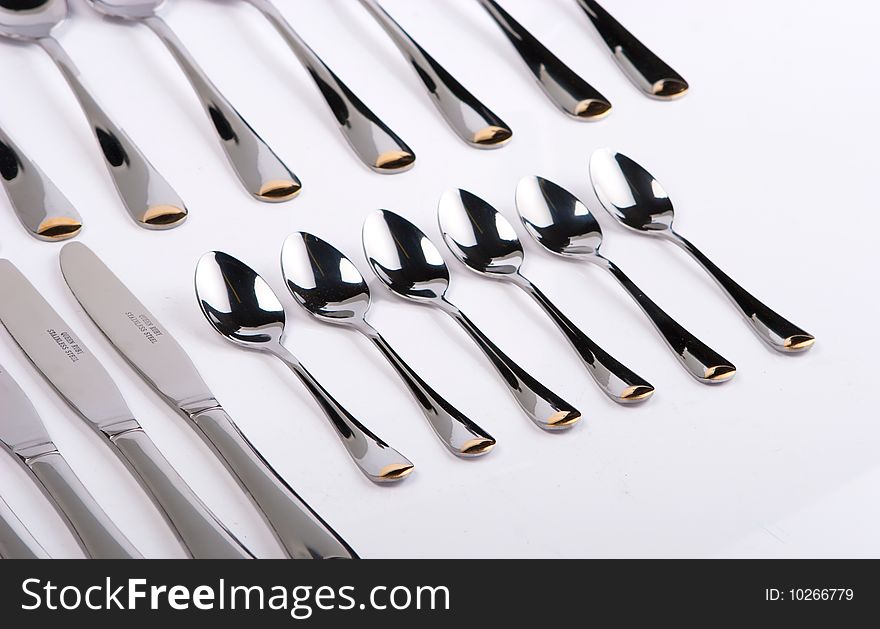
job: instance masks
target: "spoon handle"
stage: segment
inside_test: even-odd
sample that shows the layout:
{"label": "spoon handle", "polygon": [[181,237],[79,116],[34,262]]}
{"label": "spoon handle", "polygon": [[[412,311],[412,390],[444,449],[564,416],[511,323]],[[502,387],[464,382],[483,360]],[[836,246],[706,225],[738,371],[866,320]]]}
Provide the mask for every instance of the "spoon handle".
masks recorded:
{"label": "spoon handle", "polygon": [[342,132],[354,151],[366,166],[381,174],[397,174],[410,169],[415,164],[415,152],[365,105],[315,53],[295,31],[277,8],[267,0],[249,0],[251,4],[265,16],[283,38],[314,81],[331,110]]}
{"label": "spoon handle", "polygon": [[30,533],[26,527],[3,499],[0,496],[0,558],[9,559],[48,559],[49,555],[36,539]]}
{"label": "spoon handle", "polygon": [[513,133],[509,126],[471,93],[428,53],[374,0],[360,0],[362,4],[384,29],[413,67],[426,88],[434,103],[448,124],[459,137],[473,147],[486,149],[503,147],[512,137]]}
{"label": "spoon handle", "polygon": [[201,500],[161,453],[145,432],[140,427],[113,434],[107,434],[110,440],[155,502],[193,558],[200,559],[243,559],[254,557]]}
{"label": "spoon handle", "polygon": [[436,392],[409,366],[377,331],[370,326],[365,333],[387,359],[409,388],[438,437],[455,455],[467,458],[479,456],[488,453],[494,446],[496,442],[491,436],[452,405]]}
{"label": "spoon handle", "polygon": [[223,95],[203,71],[170,27],[160,17],[146,17],[144,21],[165,45],[184,72],[207,112],[223,149],[236,174],[248,192],[260,201],[276,203],[286,201],[296,196],[302,187],[299,180],[278,157]]}
{"label": "spoon handle", "polygon": [[580,412],[551,391],[529,374],[503,352],[458,308],[444,299],[440,303],[445,311],[453,317],[484,352],[503,379],[519,404],[534,423],[543,430],[559,430],[569,428],[579,421],[581,416]]}
{"label": "spoon handle", "polygon": [[168,229],[179,226],[187,217],[187,211],[183,202],[167,181],[161,176],[124,131],[114,123],[97,102],[83,82],[74,63],[57,41],[50,37],[45,37],[38,40],[43,49],[48,53],[60,70],[74,93],[99,143],[105,162],[119,194],[129,214],[140,227],[156,230]]}
{"label": "spoon handle", "polygon": [[548,97],[568,115],[582,121],[596,120],[605,116],[611,111],[612,105],[603,95],[564,63],[499,5],[495,0],[477,0],[495,21],[526,64]]}
{"label": "spoon handle", "polygon": [[691,255],[714,279],[738,308],[760,338],[775,350],[785,353],[794,353],[804,351],[812,347],[815,341],[813,336],[776,313],[753,296],[720,269],[689,241],[676,233],[671,232],[670,239]]}
{"label": "spoon handle", "polygon": [[611,261],[600,257],[604,267],[611,273],[638,304],[651,321],[682,364],[697,380],[709,384],[715,384],[731,379],[736,373],[735,366],[694,336],[678,323],[645,294],[624,272]]}
{"label": "spoon handle", "polygon": [[82,219],[69,201],[39,167],[28,159],[10,137],[0,127],[0,177],[19,221],[36,238],[46,241],[59,241],[75,237],[82,229]]}
{"label": "spoon handle", "polygon": [[682,96],[687,92],[689,86],[685,79],[653,53],[618,22],[595,0],[577,0],[607,45],[619,66],[635,85],[650,97],[666,100]]}
{"label": "spoon handle", "polygon": [[572,346],[582,358],[590,373],[603,392],[616,402],[623,404],[631,404],[647,400],[654,392],[653,386],[607,353],[574,324],[538,287],[522,276],[516,276],[522,278],[518,283],[544,310],[564,334]]}
{"label": "spoon handle", "polygon": [[299,378],[319,404],[336,431],[350,455],[362,472],[371,480],[378,483],[387,483],[401,480],[410,474],[414,468],[412,462],[398,452],[360,423],[340,404],[288,350],[279,344],[275,353]]}

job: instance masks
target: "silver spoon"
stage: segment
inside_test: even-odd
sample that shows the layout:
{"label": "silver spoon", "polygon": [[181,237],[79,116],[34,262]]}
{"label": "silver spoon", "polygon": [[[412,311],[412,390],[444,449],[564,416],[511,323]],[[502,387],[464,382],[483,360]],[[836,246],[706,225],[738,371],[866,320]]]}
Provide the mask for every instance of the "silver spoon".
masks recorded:
{"label": "silver spoon", "polygon": [[195,278],[196,294],[203,314],[218,333],[234,344],[250,349],[266,352],[280,359],[294,372],[319,404],[336,431],[353,460],[365,475],[374,482],[391,482],[401,480],[413,471],[413,464],[362,425],[327,392],[324,388],[282,343],[286,318],[284,309],[273,290],[254,270],[230,255],[220,252],[211,252],[204,255],[198,263]]}
{"label": "silver spoon", "polygon": [[0,177],[18,219],[28,232],[38,239],[46,241],[62,241],[76,236],[82,229],[82,218],[70,202],[38,166],[28,159],[8,134],[0,127]]}
{"label": "silver spoon", "polygon": [[350,146],[366,166],[380,174],[393,174],[405,172],[413,167],[416,157],[412,149],[370,110],[315,53],[296,32],[273,3],[268,0],[245,0],[262,13],[276,29],[314,80]]}
{"label": "silver spoon", "polygon": [[580,412],[542,385],[505,354],[456,306],[446,298],[449,281],[448,269],[440,253],[427,236],[414,225],[395,213],[385,210],[377,210],[366,219],[363,230],[363,240],[366,256],[373,271],[388,288],[403,298],[435,306],[456,320],[488,357],[521,407],[536,425],[545,430],[557,430],[572,427],[580,418]]}
{"label": "silver spoon", "polygon": [[353,263],[332,245],[311,234],[298,232],[287,237],[282,250],[282,269],[288,288],[295,299],[307,311],[320,321],[351,328],[366,336],[380,351],[391,364],[409,388],[438,437],[456,456],[473,457],[488,453],[496,444],[494,439],[436,392],[408,365],[366,319],[371,303],[370,290],[365,280]]}
{"label": "silver spoon", "polygon": [[736,367],[686,330],[666,313],[629,279],[617,265],[601,255],[602,232],[599,224],[584,204],[563,188],[541,177],[527,177],[519,182],[516,193],[517,209],[527,230],[544,247],[555,254],[591,262],[610,272],[639,305],[688,372],[701,382],[713,384],[729,380],[735,375]]}
{"label": "silver spoon", "polygon": [[619,66],[635,85],[650,97],[665,100],[677,98],[684,95],[690,87],[685,79],[653,53],[618,22],[595,0],[576,0],[587,15],[607,45]]}
{"label": "silver spoon", "polygon": [[767,307],[728,276],[691,243],[673,230],[674,212],[672,202],[658,181],[641,166],[625,155],[606,149],[600,149],[593,153],[590,163],[590,173],[594,190],[605,209],[624,226],[642,233],[663,238],[676,244],[693,257],[714,279],[744,316],[758,336],[773,349],[786,353],[800,352],[808,349],[816,342],[814,337]]}
{"label": "silver spoon", "polygon": [[594,121],[609,115],[613,106],[605,97],[563,62],[518,22],[494,0],[477,0],[490,15],[514,47],[550,100],[570,116],[580,121]]}
{"label": "silver spoon", "polygon": [[463,141],[476,148],[487,149],[500,148],[509,142],[513,135],[511,128],[463,86],[407,33],[375,0],[360,0],[365,9],[376,19],[409,62],[428,91],[434,103],[448,124]]}
{"label": "silver spoon", "polygon": [[301,189],[301,183],[224,96],[200,67],[170,27],[156,14],[166,0],[86,0],[94,9],[107,16],[143,23],[151,29],[165,45],[188,79],[212,122],[212,126],[233,169],[246,190],[256,199],[266,202],[284,202],[296,196]]}
{"label": "silver spoon", "polygon": [[523,247],[512,225],[494,208],[484,200],[465,190],[449,190],[442,196],[439,206],[439,222],[446,244],[455,256],[470,269],[483,276],[510,282],[524,290],[540,305],[564,334],[581,357],[595,381],[610,398],[619,403],[633,403],[647,400],[654,392],[653,386],[609,355],[586,335],[553,304],[548,297],[523,274],[521,269],[524,257]]}
{"label": "silver spoon", "polygon": [[142,227],[159,230],[176,227],[186,219],[187,209],[177,194],[140,151],[124,131],[115,124],[99,105],[83,82],[76,66],[58,42],[52,36],[52,31],[66,19],[68,12],[66,0],[0,0],[0,36],[39,44],[54,61],[75,95],[98,141],[107,167],[128,213]]}

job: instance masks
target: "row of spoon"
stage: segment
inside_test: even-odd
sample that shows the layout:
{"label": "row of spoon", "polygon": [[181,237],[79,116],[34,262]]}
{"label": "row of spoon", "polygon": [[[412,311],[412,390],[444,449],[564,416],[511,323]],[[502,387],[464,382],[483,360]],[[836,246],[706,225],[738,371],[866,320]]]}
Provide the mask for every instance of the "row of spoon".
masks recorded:
{"label": "row of spoon", "polygon": [[[67,0],[0,0],[0,36],[40,45],[55,62],[76,97],[92,129],[119,196],[129,215],[139,226],[150,229],[169,229],[184,223],[189,211],[181,198],[118,124],[108,115],[86,85],[73,61],[52,34],[68,15]],[[145,24],[160,38],[187,77],[208,117],[231,167],[247,192],[260,201],[276,203],[294,198],[303,184],[213,83],[158,12],[165,0],[86,0],[95,10],[109,17]],[[386,174],[404,172],[413,166],[416,153],[352,92],[304,41],[270,0],[246,0],[268,19],[309,72],[353,151],[372,170]],[[448,125],[465,143],[477,148],[497,148],[506,144],[514,134],[508,125],[462,85],[374,0],[359,0],[366,10],[378,21],[410,63]],[[0,175],[20,222],[36,238],[53,241],[75,237],[82,228],[82,217],[71,203],[10,137],[0,128]],[[577,120],[596,120],[610,113],[611,103],[542,44],[494,0],[477,0],[503,31],[552,103]],[[672,98],[687,92],[687,83],[592,0],[578,0],[623,69],[646,94],[659,98]]]}
{"label": "row of spoon", "polygon": [[[212,252],[201,258],[196,271],[196,289],[202,312],[218,333],[238,345],[274,354],[291,367],[318,399],[358,466],[374,481],[398,480],[412,471],[412,463],[356,421],[311,375],[283,345],[285,310],[269,285],[250,266],[223,252]],[[439,395],[399,356],[366,319],[372,301],[367,283],[350,259],[329,243],[311,234],[298,232],[285,239],[281,259],[282,273],[290,293],[305,310],[323,322],[353,328],[368,337],[382,352],[409,387],[439,439],[456,455],[470,457],[488,453],[496,443],[492,437]],[[431,304],[452,317],[481,348],[528,417],[543,430],[569,429],[581,418],[580,412],[529,374],[498,347],[446,295],[451,276],[441,254],[425,233],[400,215],[380,209],[366,218],[362,238],[368,264],[382,283],[399,296],[417,302]],[[625,404],[646,401],[654,392],[653,386],[606,353],[557,308],[522,272],[523,248],[512,225],[487,202],[464,190],[449,190],[440,199],[438,217],[444,240],[457,259],[479,274],[512,282],[530,294],[564,333],[603,392],[616,402]],[[584,204],[568,191],[542,177],[524,177],[516,191],[516,208],[527,231],[551,253],[590,261],[609,271],[638,303],[687,372],[701,382],[713,385],[730,380],[737,372],[735,366],[686,330],[646,295],[614,263],[601,255],[602,228]],[[815,338],[772,311],[724,274],[690,243],[672,230],[673,207],[659,182],[627,156],[604,149],[595,152],[589,165],[593,186],[604,208],[623,225],[647,234],[664,236],[688,250],[722,286],[762,340],[778,351],[789,353],[807,350]]]}

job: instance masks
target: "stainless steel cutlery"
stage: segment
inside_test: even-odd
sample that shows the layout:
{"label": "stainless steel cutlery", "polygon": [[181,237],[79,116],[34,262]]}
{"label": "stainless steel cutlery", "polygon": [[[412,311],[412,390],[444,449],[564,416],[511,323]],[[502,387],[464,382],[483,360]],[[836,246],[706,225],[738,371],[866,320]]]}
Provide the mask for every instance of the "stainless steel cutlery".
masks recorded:
{"label": "stainless steel cutlery", "polygon": [[714,279],[746,319],[759,338],[775,350],[786,353],[800,352],[808,349],[816,342],[813,336],[785,319],[758,300],[727,275],[690,242],[673,229],[674,210],[669,196],[657,180],[636,162],[623,154],[606,149],[600,149],[593,153],[590,163],[590,175],[594,189],[604,208],[622,225],[640,233],[661,238],[676,244],[694,258]]}
{"label": "stainless steel cutlery", "polygon": [[434,306],[452,317],[465,331],[487,356],[520,406],[537,426],[545,430],[560,430],[569,428],[579,421],[581,413],[539,382],[503,352],[456,306],[445,295],[449,284],[448,269],[440,253],[427,236],[405,218],[387,210],[378,210],[366,218],[363,229],[363,243],[368,262],[379,279],[398,296],[420,303]]}
{"label": "stainless steel cutlery", "polygon": [[517,209],[528,232],[542,245],[552,253],[593,263],[609,272],[641,307],[685,369],[699,381],[709,384],[715,384],[729,380],[736,374],[736,367],[689,332],[656,304],[615,264],[600,254],[602,234],[599,224],[583,203],[563,188],[541,177],[526,177],[519,183],[516,193]]}
{"label": "stainless steel cutlery", "polygon": [[82,229],[82,218],[70,202],[41,169],[26,156],[7,133],[0,127],[0,177],[14,210],[23,227],[36,238],[46,241],[59,241],[75,237]]}
{"label": "stainless steel cutlery", "polygon": [[512,225],[496,210],[480,197],[463,190],[449,190],[442,196],[438,210],[440,228],[447,245],[454,255],[470,269],[483,276],[509,282],[521,288],[539,304],[557,325],[578,353],[602,391],[613,400],[620,403],[633,403],[645,401],[654,393],[653,386],[612,357],[594,342],[557,308],[548,297],[523,274],[521,269],[524,257],[522,245]]}
{"label": "stainless steel cutlery", "polygon": [[688,91],[689,85],[681,76],[637,39],[616,20],[595,0],[576,0],[604,41],[621,69],[639,89],[649,96],[658,99],[668,100],[682,96]]}
{"label": "stainless steel cutlery", "polygon": [[204,315],[215,330],[230,342],[245,348],[266,352],[280,359],[300,380],[319,404],[358,468],[371,480],[378,483],[387,483],[402,480],[412,472],[414,464],[360,423],[330,394],[282,343],[286,318],[284,309],[271,287],[254,270],[230,255],[220,252],[211,252],[203,256],[198,263],[195,282],[198,301]]}
{"label": "stainless steel cutlery", "polygon": [[509,142],[513,134],[511,128],[462,85],[422,47],[374,0],[360,0],[365,9],[376,19],[415,70],[438,109],[448,124],[462,140],[471,146],[484,149],[498,148]]}
{"label": "stainless steel cutlery", "polygon": [[4,500],[0,496],[0,559],[49,559],[49,555],[39,542],[33,537],[27,528]]}
{"label": "stainless steel cutlery", "polygon": [[10,261],[0,259],[0,292],[15,298],[0,300],[0,320],[35,366],[54,387],[62,398],[102,437],[108,442],[154,501],[190,554],[196,558],[252,558],[251,554],[205,505],[162,455],[129,409],[111,377],[72,330]]}
{"label": "stainless steel cutlery", "polygon": [[142,227],[159,230],[176,227],[185,220],[188,211],[178,195],[143,155],[125,132],[112,121],[85,85],[76,66],[51,33],[68,17],[67,0],[36,0],[24,3],[13,0],[0,0],[0,36],[38,44],[49,54],[73,91],[98,141],[105,163],[128,213]]}
{"label": "stainless steel cutlery", "polygon": [[228,469],[244,490],[250,495],[291,558],[355,558],[355,554],[345,541],[310,508],[258,452],[216,399],[184,350],[158,320],[90,249],[78,242],[61,249],[61,268],[67,284],[89,316],[139,374],[176,410],[181,413]]}
{"label": "stainless steel cutlery", "polygon": [[611,111],[612,105],[604,96],[563,62],[518,22],[494,0],[477,0],[493,19],[514,47],[549,99],[572,118],[583,121],[594,121],[607,116]]}
{"label": "stainless steel cutlery", "polygon": [[268,0],[245,0],[262,13],[276,29],[308,72],[324,98],[348,143],[364,164],[379,174],[393,174],[407,171],[415,165],[416,156],[412,149],[366,106],[318,56],[297,33],[274,4]]}
{"label": "stainless steel cutlery", "polygon": [[168,24],[158,16],[157,12],[166,0],[87,0],[91,6],[104,15],[145,24],[152,30],[168,49],[188,79],[207,113],[220,143],[232,167],[245,189],[255,198],[261,201],[277,203],[289,200],[298,194],[302,186],[299,180],[288,168],[220,91],[201,68]]}
{"label": "stainless steel cutlery", "polygon": [[473,457],[487,454],[495,445],[495,439],[449,403],[428,385],[404,360],[366,319],[371,303],[369,287],[361,274],[351,261],[330,244],[310,234],[298,232],[287,237],[282,250],[282,269],[288,288],[298,303],[319,320],[353,329],[367,337],[387,359],[409,388],[438,437],[456,456]]}
{"label": "stainless steel cutlery", "polygon": [[94,558],[113,559],[141,558],[141,554],[110,519],[70,467],[52,440],[31,402],[5,369],[0,365],[0,445],[14,457],[42,490],[59,512],[87,556]]}

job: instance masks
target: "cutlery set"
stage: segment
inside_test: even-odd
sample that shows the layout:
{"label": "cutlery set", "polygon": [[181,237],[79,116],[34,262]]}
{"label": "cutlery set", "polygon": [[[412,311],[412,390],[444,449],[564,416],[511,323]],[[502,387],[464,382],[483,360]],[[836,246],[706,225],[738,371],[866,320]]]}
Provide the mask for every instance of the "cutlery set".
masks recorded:
{"label": "cutlery set", "polygon": [[[139,227],[155,230],[171,229],[185,222],[189,210],[175,190],[94,97],[75,64],[52,33],[68,18],[67,0],[0,0],[0,37],[39,45],[52,58],[75,96],[95,136],[104,161],[124,208]],[[281,203],[296,197],[303,184],[221,92],[158,12],[166,0],[85,0],[97,12],[112,19],[145,25],[160,39],[188,79],[239,182],[252,197],[266,203]],[[330,110],[351,149],[365,166],[379,174],[403,173],[415,165],[416,153],[357,97],[300,36],[270,0],[240,0],[253,6],[270,22],[308,72]],[[358,0],[365,10],[378,22],[414,69],[448,126],[469,146],[484,149],[500,148],[512,140],[513,130],[466,88],[406,32],[376,0]],[[57,241],[75,237],[83,227],[83,218],[46,175],[26,155],[0,127],[0,176],[18,219],[29,233],[40,240]],[[512,44],[551,101],[575,120],[598,120],[612,111],[611,102],[561,61],[495,0],[477,0]],[[669,99],[686,93],[689,85],[592,0],[577,0],[627,75],[650,96]]]}

